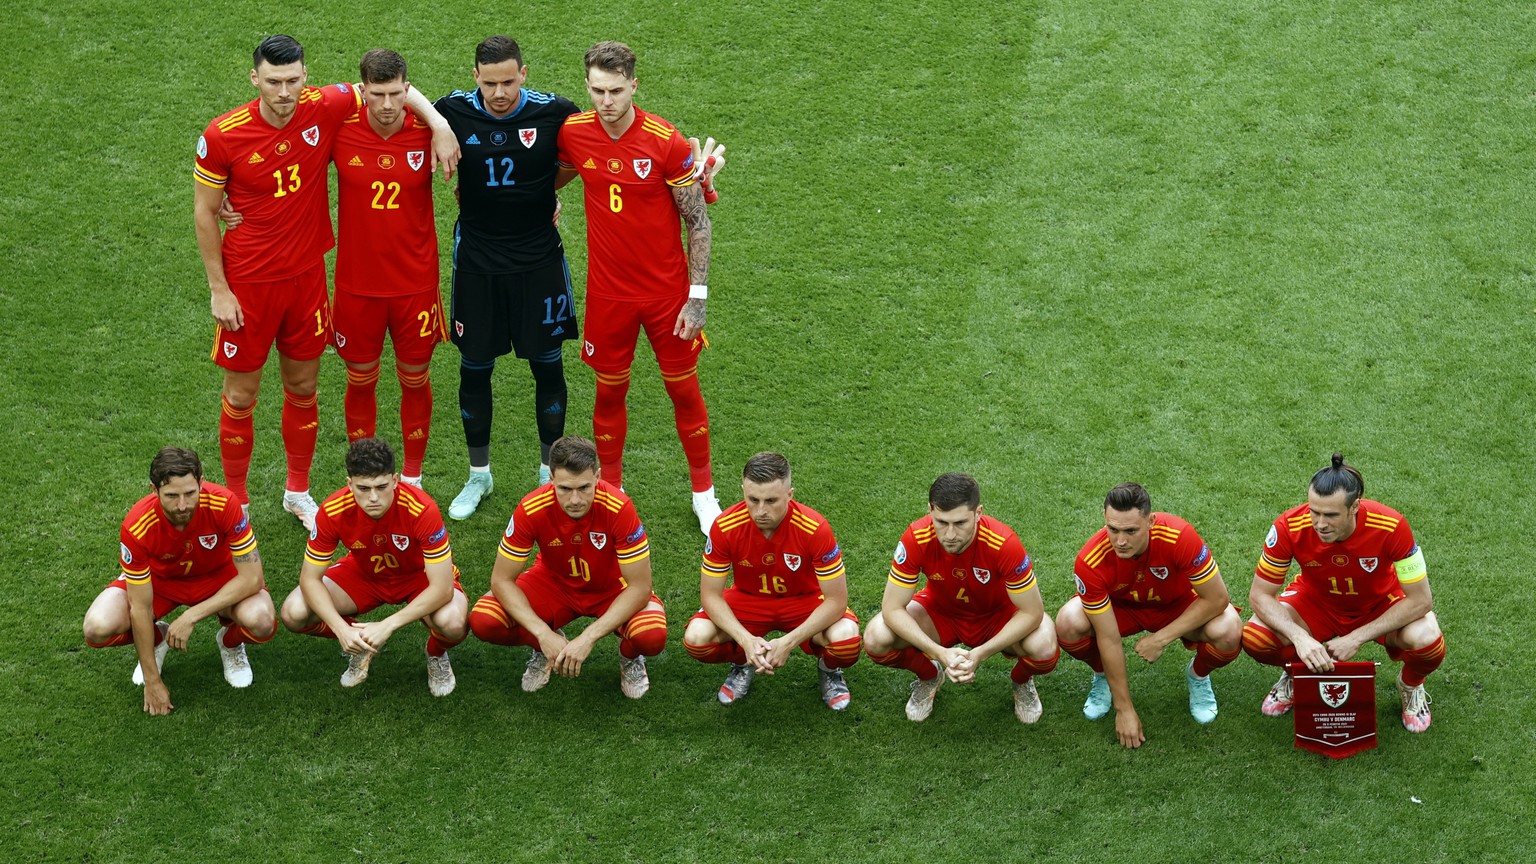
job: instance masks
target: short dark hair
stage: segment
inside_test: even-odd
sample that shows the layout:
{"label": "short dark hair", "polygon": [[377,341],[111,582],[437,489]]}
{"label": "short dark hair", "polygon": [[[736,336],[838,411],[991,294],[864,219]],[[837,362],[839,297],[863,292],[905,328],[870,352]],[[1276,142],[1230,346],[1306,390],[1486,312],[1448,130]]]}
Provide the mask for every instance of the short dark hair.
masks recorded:
{"label": "short dark hair", "polygon": [[395,51],[380,48],[370,50],[363,55],[359,64],[360,81],[364,84],[376,84],[406,79],[407,65],[403,57]]}
{"label": "short dark hair", "polygon": [[1143,517],[1151,513],[1151,501],[1149,493],[1140,485],[1134,482],[1124,482],[1112,488],[1106,496],[1104,503],[1105,508],[1123,512],[1134,509],[1140,512]]}
{"label": "short dark hair", "polygon": [[963,505],[974,511],[980,504],[980,495],[978,482],[970,475],[965,473],[947,473],[938,477],[930,487],[929,505],[941,511],[949,511]]}
{"label": "short dark hair", "polygon": [[604,41],[595,44],[584,54],[584,74],[592,68],[596,68],[620,74],[627,79],[635,78],[636,56],[629,46],[622,42],[614,41]]}
{"label": "short dark hair", "polygon": [[157,489],[171,478],[190,475],[200,483],[203,475],[200,458],[196,452],[189,449],[168,446],[159,450],[152,460],[149,471],[151,485]]}
{"label": "short dark hair", "polygon": [[346,469],[349,478],[362,478],[396,474],[395,454],[389,443],[377,438],[362,438],[349,445],[345,461]]}
{"label": "short dark hair", "polygon": [[292,36],[275,34],[265,38],[258,45],[253,53],[253,68],[258,67],[264,61],[273,66],[282,66],[298,62],[302,63],[304,59],[304,49]]}
{"label": "short dark hair", "polygon": [[597,470],[599,462],[595,445],[591,440],[578,436],[565,436],[558,439],[551,445],[548,458],[551,471],[561,469],[576,475]]}
{"label": "short dark hair", "polygon": [[1309,487],[1320,495],[1329,496],[1341,490],[1346,493],[1346,505],[1352,505],[1363,496],[1365,487],[1363,477],[1357,469],[1345,462],[1341,452],[1335,452],[1332,456],[1330,465],[1315,473]]}
{"label": "short dark hair", "polygon": [[765,451],[756,454],[749,458],[745,464],[742,477],[744,481],[761,484],[781,480],[788,484],[791,477],[791,469],[787,458],[778,453]]}
{"label": "short dark hair", "polygon": [[504,62],[508,60],[516,61],[519,67],[523,65],[521,52],[517,42],[512,38],[502,35],[493,35],[477,45],[475,53],[475,66]]}

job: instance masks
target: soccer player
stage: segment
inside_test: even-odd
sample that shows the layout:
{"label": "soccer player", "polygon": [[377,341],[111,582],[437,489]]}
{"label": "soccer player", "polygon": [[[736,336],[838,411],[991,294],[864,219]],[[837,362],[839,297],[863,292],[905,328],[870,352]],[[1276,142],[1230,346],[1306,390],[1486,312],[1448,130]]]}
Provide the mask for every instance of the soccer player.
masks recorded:
{"label": "soccer player", "polygon": [[[263,40],[255,50],[250,78],[260,95],[254,100],[213,120],[196,143],[194,222],[199,249],[207,274],[216,329],[212,357],[225,370],[220,426],[221,458],[226,482],[242,504],[250,502],[246,484],[254,437],[252,417],[267,356],[275,342],[285,396],[281,423],[288,470],[283,506],[312,531],[317,507],[307,488],[318,428],[316,389],[319,359],[332,335],[323,254],[335,244],[329,214],[326,168],[338,130],[361,106],[360,90],[346,83],[309,88],[302,47],[289,36],[275,35]],[[458,153],[450,130],[425,99],[411,91],[407,103],[434,128],[433,168],[439,160],[450,174]],[[221,235],[217,222],[224,196],[244,221]]]}
{"label": "soccer player", "polygon": [[[152,715],[167,715],[174,707],[161,671],[168,648],[185,651],[197,622],[216,614],[222,624],[216,634],[225,680],[238,689],[253,683],[244,643],[264,644],[275,634],[276,617],[272,600],[264,585],[263,568],[253,532],[231,490],[203,480],[200,458],[191,450],[166,446],[151,460],[149,475],[152,492],[130,508],[120,530],[120,576],[99,594],[86,613],[83,626],[85,643],[97,648],[134,644],[139,661],[132,680],[144,686],[143,708]],[[173,623],[158,620],[183,604],[188,607]]]}
{"label": "soccer player", "polygon": [[1094,721],[1116,708],[1116,735],[1123,746],[1136,749],[1146,738],[1130,695],[1122,637],[1146,631],[1133,647],[1146,662],[1155,662],[1167,646],[1179,639],[1196,653],[1185,670],[1191,715],[1201,724],[1215,720],[1218,708],[1209,676],[1212,670],[1231,663],[1240,653],[1242,621],[1230,599],[1216,561],[1194,528],[1180,517],[1152,511],[1150,495],[1139,484],[1127,482],[1111,488],[1104,501],[1104,526],[1079,551],[1074,566],[1077,594],[1062,607],[1055,620],[1059,643],[1068,653],[1089,665],[1094,672],[1083,714]]}
{"label": "soccer player", "polygon": [[401,386],[402,482],[420,486],[433,409],[429,364],[436,345],[447,340],[439,284],[438,245],[427,154],[431,141],[431,128],[405,106],[405,95],[411,91],[405,60],[395,51],[376,49],[365,53],[358,67],[366,111],[360,111],[341,126],[332,152],[338,178],[338,247],[335,278],[334,336],[337,352],[348,366],[345,411],[349,441],[375,437],[377,408],[376,387],[386,330],[394,346],[397,378]]}
{"label": "soccer player", "polygon": [[[957,684],[973,682],[977,666],[998,652],[1016,659],[1012,672],[1015,717],[1026,725],[1038,721],[1043,710],[1032,676],[1046,674],[1055,668],[1060,653],[1052,620],[1045,615],[1029,556],[1012,528],[982,512],[978,483],[968,474],[950,473],[939,476],[930,488],[928,514],[910,525],[897,545],[882,600],[882,611],[871,620],[864,633],[865,650],[877,664],[907,669],[917,675],[906,709],[908,719],[919,723],[931,715],[937,692],[945,676]],[[926,585],[919,591],[919,578],[926,576]]]}
{"label": "soccer player", "polygon": [[[731,704],[746,695],[756,672],[770,675],[783,666],[796,646],[818,659],[820,697],[832,710],[845,710],[852,699],[842,670],[856,663],[862,646],[858,619],[848,607],[848,587],[840,547],[826,518],[793,498],[790,465],[781,453],[761,452],[748,459],[742,475],[743,501],[724,511],[711,527],[703,557],[700,588],[702,609],[688,622],[683,644],[690,655],[703,662],[733,664],[717,695],[721,704]],[[766,637],[776,630],[784,634],[771,640]],[[734,576],[731,586],[724,585],[727,574]]]}
{"label": "soccer player", "polygon": [[458,188],[460,211],[454,234],[451,337],[461,353],[459,399],[470,465],[469,479],[449,507],[450,518],[467,519],[494,487],[490,466],[490,435],[493,405],[491,380],[497,358],[511,352],[528,363],[534,382],[535,419],[541,446],[539,481],[549,482],[548,449],[564,432],[567,392],[560,345],[578,335],[573,296],[562,241],[553,221],[556,212],[557,140],[563,121],[578,110],[569,99],[523,87],[529,72],[517,43],[506,36],[491,36],[475,47],[475,90],[454,92],[436,103],[462,145],[464,157]]}
{"label": "soccer player", "polygon": [[[546,686],[553,672],[568,677],[579,676],[595,643],[612,632],[619,636],[621,692],[630,699],[639,699],[650,689],[645,657],[658,655],[665,647],[667,631],[664,605],[653,592],[648,537],[628,496],[601,477],[596,447],[589,439],[564,436],[551,446],[549,456],[552,480],[525,496],[514,510],[501,542],[491,577],[491,591],[480,598],[470,614],[470,628],[480,640],[499,645],[526,645],[533,649],[520,685],[528,693]],[[595,619],[573,638],[567,639],[562,627],[580,616]]]}
{"label": "soccer player", "polygon": [[[447,532],[435,502],[421,488],[399,482],[393,449],[382,440],[367,438],[351,443],[346,456],[347,485],[323,501],[314,533],[308,543],[298,585],[287,597],[280,612],[285,627],[297,633],[338,640],[350,661],[340,680],[343,687],[355,687],[367,678],[372,660],[399,628],[421,619],[431,633],[425,647],[429,689],[433,696],[447,696],[457,684],[447,652],[467,636],[467,603],[453,561]],[[378,621],[359,623],[352,619],[384,604],[404,604],[398,611]],[[331,562],[338,545],[346,550],[341,561]]]}
{"label": "soccer player", "polygon": [[[1267,535],[1249,595],[1254,612],[1241,633],[1245,651],[1261,663],[1278,666],[1300,660],[1313,672],[1331,671],[1335,662],[1350,661],[1367,641],[1384,644],[1389,658],[1404,663],[1397,681],[1404,728],[1413,733],[1425,732],[1431,723],[1430,701],[1423,682],[1444,660],[1445,643],[1436,617],[1424,557],[1404,516],[1376,501],[1363,498],[1365,486],[1361,473],[1334,452],[1330,465],[1316,472],[1309,485],[1308,501],[1277,516]],[[1284,671],[1261,705],[1264,715],[1281,717],[1295,705],[1291,677]],[[1285,585],[1291,563],[1300,565],[1296,579]]]}
{"label": "soccer player", "polygon": [[[596,43],[585,55],[586,86],[594,109],[567,119],[558,140],[563,182],[578,174],[583,178],[588,237],[588,270],[583,359],[596,373],[593,427],[601,459],[613,484],[622,485],[622,461],[627,428],[627,398],[637,337],[643,326],[656,356],[665,388],[673,404],[676,428],[688,462],[694,510],[705,535],[721,511],[712,480],[708,418],[697,374],[697,357],[705,342],[703,333],[712,229],[699,179],[704,169],[693,146],[669,123],[634,106],[636,56],[623,42]],[[687,225],[687,256],[680,240],[680,220]]]}

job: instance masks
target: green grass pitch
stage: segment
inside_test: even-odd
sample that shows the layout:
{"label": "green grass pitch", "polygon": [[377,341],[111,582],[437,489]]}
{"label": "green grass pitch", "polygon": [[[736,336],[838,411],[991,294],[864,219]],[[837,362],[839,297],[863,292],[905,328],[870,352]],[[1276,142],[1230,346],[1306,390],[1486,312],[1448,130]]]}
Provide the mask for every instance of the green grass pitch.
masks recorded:
{"label": "green grass pitch", "polygon": [[[1529,861],[1535,729],[1527,595],[1536,383],[1532,111],[1536,108],[1536,15],[1527,3],[1193,0],[1130,2],[702,4],[441,4],[408,10],[89,2],[10,9],[12,58],[0,75],[0,396],[6,503],[0,510],[0,856],[17,861],[1325,861]],[[208,622],[166,670],[179,709],[169,719],[143,716],[128,653],[83,646],[79,619],[114,569],[116,529],[161,444],[197,447],[219,480],[208,295],[190,224],[193,144],[206,121],[254,95],[246,79],[252,46],[269,32],[291,32],[307,46],[312,83],[350,79],[365,48],[399,48],[429,97],[469,85],[473,44],[499,31],[523,42],[533,85],[582,100],[580,53],[597,39],[624,38],[640,55],[638,104],[730,148],[715,222],[708,351],[701,365],[724,501],[748,454],[778,448],[794,462],[796,495],[829,516],[845,550],[854,609],[866,620],[877,610],[890,551],[936,473],[964,469],[979,477],[987,510],[1014,526],[1032,553],[1049,611],[1071,596],[1070,558],[1099,523],[1098,502],[1111,484],[1134,478],[1206,536],[1241,604],[1266,527],[1336,448],[1364,470],[1370,493],[1406,513],[1425,548],[1449,655],[1430,683],[1436,725],[1422,737],[1401,730],[1387,671],[1380,676],[1381,747],[1337,764],[1291,750],[1290,724],[1257,713],[1273,675],[1245,657],[1216,675],[1221,718],[1198,728],[1186,712],[1181,650],[1130,675],[1150,741],[1137,753],[1116,746],[1111,723],[1081,718],[1088,672],[1069,657],[1040,684],[1046,717],[1028,729],[1011,718],[1005,663],[992,661],[972,688],[945,687],[928,723],[902,717],[908,676],[862,661],[850,671],[853,706],[836,716],[815,699],[813,665],[802,657],[727,710],[712,697],[724,669],[691,662],[677,642],[697,599],[698,537],[666,399],[647,353],[637,362],[626,482],[652,534],[657,585],[669,608],[673,646],[652,665],[653,692],[637,704],[619,696],[613,641],[597,650],[585,676],[527,696],[516,687],[526,652],[467,643],[453,653],[460,688],[444,701],[426,693],[419,627],[398,634],[363,688],[342,691],[335,646],[285,633],[251,652],[257,684],[237,693],[222,682]],[[509,362],[497,374],[496,493],[472,520],[449,526],[469,594],[485,591],[497,534],[536,466],[528,373]],[[282,476],[275,374],[257,410],[253,515],[276,598],[295,585],[304,537],[277,505]],[[453,348],[434,360],[437,412],[426,486],[444,504],[464,479]],[[316,493],[341,485],[343,365],[324,363]],[[571,432],[589,432],[592,376],[570,348]],[[563,231],[578,284],[586,271],[580,192],[566,190]],[[381,435],[398,435],[392,377],[381,382]],[[449,234],[452,200],[439,183],[440,232]]]}

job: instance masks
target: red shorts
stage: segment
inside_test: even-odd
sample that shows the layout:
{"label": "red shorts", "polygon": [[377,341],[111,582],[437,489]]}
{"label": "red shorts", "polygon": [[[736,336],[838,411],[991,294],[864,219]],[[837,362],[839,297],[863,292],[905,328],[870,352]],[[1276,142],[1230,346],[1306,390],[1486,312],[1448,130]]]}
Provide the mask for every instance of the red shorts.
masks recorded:
{"label": "red shorts", "polygon": [[[1300,615],[1313,638],[1321,642],[1352,632],[1360,626],[1381,616],[1394,603],[1407,597],[1401,587],[1395,587],[1391,593],[1363,611],[1353,614],[1342,614],[1327,598],[1327,594],[1294,581],[1279,597],[1280,602],[1287,604]],[[1385,634],[1376,640],[1384,644]]]}
{"label": "red shorts", "polygon": [[334,344],[343,360],[353,364],[368,364],[378,361],[383,351],[384,335],[388,331],[398,363],[418,365],[430,362],[435,346],[447,340],[441,296],[437,287],[433,286],[411,295],[382,297],[364,296],[337,288],[333,311]]}
{"label": "red shorts", "polygon": [[252,372],[262,368],[275,341],[279,354],[294,360],[312,360],[320,357],[331,340],[330,308],[324,262],[319,260],[314,267],[292,278],[265,282],[231,282],[230,287],[240,304],[244,323],[238,330],[227,330],[217,325],[211,357],[220,367],[237,372]]}
{"label": "red shorts", "polygon": [[928,613],[938,634],[938,643],[946,648],[958,644],[973,647],[983,644],[992,638],[1008,623],[1017,610],[1012,604],[989,615],[970,617],[950,616],[934,610],[929,592],[925,589],[917,592],[913,597]]}
{"label": "red shorts", "polygon": [[[516,584],[525,596],[535,614],[553,629],[559,629],[578,617],[600,617],[625,588],[621,585],[618,590],[610,592],[581,592],[568,590],[561,579],[541,564],[537,564],[517,577]],[[505,615],[505,611],[493,593],[486,593],[480,601],[491,600]],[[664,606],[659,597],[653,593],[649,601]],[[516,625],[508,613],[506,619]]]}
{"label": "red shorts", "polygon": [[706,343],[702,333],[687,342],[673,334],[678,315],[687,299],[684,293],[676,298],[656,301],[588,300],[583,323],[585,334],[582,355],[585,362],[597,372],[615,374],[628,370],[633,364],[639,330],[643,326],[662,373],[682,374],[695,369],[698,355]]}
{"label": "red shorts", "polygon": [[[430,585],[424,570],[383,580],[365,574],[352,555],[348,555],[326,569],[325,575],[346,593],[356,606],[358,614],[365,613],[382,605],[407,604]],[[458,569],[454,567],[454,589],[462,592]]]}
{"label": "red shorts", "polygon": [[[733,585],[725,588],[723,593],[726,603],[743,627],[755,636],[766,637],[770,632],[777,631],[786,633],[801,625],[824,601],[823,595],[800,595],[785,597],[769,597],[741,591]],[[845,609],[842,618],[858,623],[859,619],[851,610]],[[709,620],[707,615],[702,609],[691,618]]]}
{"label": "red shorts", "polygon": [[[209,575],[188,579],[156,579],[151,576],[151,586],[153,593],[153,617],[157,621],[180,606],[191,606],[205,601],[216,594],[226,583],[237,576],[239,571],[231,564]],[[125,577],[120,575],[109,584],[108,588],[127,590],[128,585]],[[258,591],[264,588],[264,583]]]}

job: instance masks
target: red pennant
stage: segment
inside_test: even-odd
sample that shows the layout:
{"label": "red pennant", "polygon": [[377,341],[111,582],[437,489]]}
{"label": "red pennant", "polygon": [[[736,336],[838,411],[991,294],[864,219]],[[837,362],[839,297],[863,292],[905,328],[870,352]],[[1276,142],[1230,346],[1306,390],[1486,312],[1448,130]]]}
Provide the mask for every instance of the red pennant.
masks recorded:
{"label": "red pennant", "polygon": [[1304,663],[1287,663],[1286,668],[1291,675],[1294,695],[1295,747],[1333,758],[1343,758],[1377,747],[1377,724],[1375,700],[1375,662],[1337,662],[1331,672],[1310,672]]}

